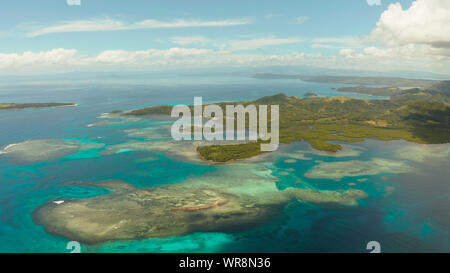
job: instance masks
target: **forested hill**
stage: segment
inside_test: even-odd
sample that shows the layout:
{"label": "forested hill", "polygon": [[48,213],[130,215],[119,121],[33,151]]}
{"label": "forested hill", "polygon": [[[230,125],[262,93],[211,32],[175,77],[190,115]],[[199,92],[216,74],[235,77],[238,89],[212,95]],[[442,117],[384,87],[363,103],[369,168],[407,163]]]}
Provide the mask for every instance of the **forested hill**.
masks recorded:
{"label": "forested hill", "polygon": [[[388,100],[374,100],[339,97],[322,98],[316,97],[308,98],[292,97],[282,94],[264,97],[254,101],[245,101],[237,104],[271,105],[275,104],[280,106],[280,142],[285,143],[303,140],[308,141],[315,149],[332,152],[339,151],[342,146],[328,141],[358,142],[368,138],[383,140],[403,139],[412,142],[433,144],[450,142],[450,98],[446,93],[428,90],[413,89],[395,96]],[[249,144],[235,145],[216,145],[199,147],[199,152],[203,158],[217,162],[226,162],[230,160],[251,157],[259,153],[259,145]],[[170,114],[171,106],[156,106],[124,113],[134,115]],[[219,103],[223,107],[229,103]]]}

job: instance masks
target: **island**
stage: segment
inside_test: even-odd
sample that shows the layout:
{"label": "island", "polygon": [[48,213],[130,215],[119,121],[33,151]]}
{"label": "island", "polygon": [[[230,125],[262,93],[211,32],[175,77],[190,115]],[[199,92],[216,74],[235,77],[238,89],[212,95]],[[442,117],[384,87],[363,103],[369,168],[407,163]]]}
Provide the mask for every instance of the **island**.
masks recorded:
{"label": "island", "polygon": [[357,86],[355,87],[343,87],[336,89],[340,92],[356,93],[361,94],[376,96],[392,96],[396,94],[402,93],[402,89],[395,87],[373,87],[361,86]]}
{"label": "island", "polygon": [[[317,150],[335,153],[342,149],[341,144],[331,142],[361,142],[367,138],[387,141],[401,139],[412,142],[426,144],[440,144],[450,142],[450,97],[447,91],[437,91],[435,86],[428,89],[407,89],[384,100],[361,99],[345,97],[329,97],[325,98],[313,97],[302,98],[288,96],[282,93],[252,101],[246,101],[232,104],[250,105],[279,105],[280,111],[280,142],[288,144],[294,141],[307,141]],[[238,144],[218,145],[203,145],[196,148],[201,158],[205,160],[220,163],[241,159],[250,158],[261,154],[259,141]],[[123,112],[122,115],[134,115],[138,116],[153,115],[170,115],[172,106],[158,106]],[[225,109],[225,103],[218,103],[219,106]],[[439,88],[448,85],[439,82]]]}
{"label": "island", "polygon": [[50,102],[52,103],[0,103],[0,110],[9,110],[28,109],[45,108],[60,107],[77,106],[77,104],[73,103],[56,103]]}
{"label": "island", "polygon": [[298,75],[280,74],[260,73],[253,76],[253,78],[260,79],[268,80],[277,79],[295,79],[304,81],[308,82],[327,83],[347,84],[362,85],[373,85],[395,87],[406,87],[429,88],[434,85],[439,83],[440,81],[436,80],[420,79],[416,79],[393,77],[368,77],[346,76],[330,76],[328,75],[318,76]]}
{"label": "island", "polygon": [[303,95],[306,97],[317,97],[318,95],[312,92],[308,92]]}
{"label": "island", "polygon": [[[360,85],[355,87],[344,87],[338,88],[338,92],[346,92],[362,94],[370,95],[375,96],[391,96],[399,94],[405,92],[405,91],[410,93],[412,89],[404,89],[397,87],[372,87],[364,86]],[[442,81],[432,85],[427,88],[428,92],[441,93],[445,94],[450,95],[450,81]],[[416,91],[420,91],[420,88],[415,88]]]}

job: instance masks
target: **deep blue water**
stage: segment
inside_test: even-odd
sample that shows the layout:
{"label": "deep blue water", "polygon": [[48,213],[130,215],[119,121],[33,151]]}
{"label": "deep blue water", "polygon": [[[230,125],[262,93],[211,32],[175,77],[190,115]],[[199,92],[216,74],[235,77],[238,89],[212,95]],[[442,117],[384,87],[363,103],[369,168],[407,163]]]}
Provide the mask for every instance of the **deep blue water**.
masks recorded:
{"label": "deep blue water", "polygon": [[[19,162],[0,154],[0,252],[66,252],[67,239],[51,235],[32,221],[31,214],[34,209],[50,200],[63,197],[86,198],[109,193],[106,189],[71,185],[72,181],[94,182],[110,179],[121,179],[139,188],[181,182],[190,177],[197,177],[214,172],[221,167],[180,161],[159,152],[137,151],[125,151],[111,155],[100,154],[108,147],[132,140],[123,130],[133,128],[150,128],[159,122],[154,120],[97,127],[86,127],[87,124],[102,121],[97,118],[103,113],[118,109],[130,109],[153,105],[182,103],[193,104],[193,96],[202,96],[204,102],[248,100],[283,92],[289,95],[301,96],[307,92],[314,92],[322,96],[348,95],[366,98],[366,96],[339,93],[331,89],[340,85],[305,83],[293,80],[260,80],[243,77],[183,78],[170,78],[138,84],[126,83],[55,83],[0,85],[0,102],[76,102],[78,107],[8,111],[0,111],[0,147],[32,139],[54,138],[101,144],[98,148],[88,150],[53,160],[30,163]],[[313,204],[298,202],[289,203],[277,218],[253,229],[230,233],[196,233],[178,237],[114,242],[93,246],[82,246],[84,251],[103,252],[366,252],[366,243],[373,240],[379,241],[386,252],[450,251],[449,178],[448,157],[420,162],[407,162],[419,171],[403,174],[382,173],[357,177],[345,177],[340,181],[328,179],[309,179],[303,175],[321,162],[335,162],[353,160],[369,161],[373,157],[392,159],[394,149],[407,145],[404,141],[389,142],[367,141],[353,145],[363,148],[361,154],[348,157],[307,154],[308,159],[298,160],[294,164],[284,162],[288,158],[282,155],[275,158],[272,163],[273,173],[278,178],[277,187],[281,190],[288,187],[311,188],[319,190],[343,191],[353,187],[364,191],[370,196],[360,202],[358,207],[332,207],[322,208]],[[308,149],[308,143],[291,144],[292,149]],[[359,179],[368,179],[353,186],[348,185]],[[288,169],[289,175],[281,174]],[[390,194],[389,188],[396,189]]]}

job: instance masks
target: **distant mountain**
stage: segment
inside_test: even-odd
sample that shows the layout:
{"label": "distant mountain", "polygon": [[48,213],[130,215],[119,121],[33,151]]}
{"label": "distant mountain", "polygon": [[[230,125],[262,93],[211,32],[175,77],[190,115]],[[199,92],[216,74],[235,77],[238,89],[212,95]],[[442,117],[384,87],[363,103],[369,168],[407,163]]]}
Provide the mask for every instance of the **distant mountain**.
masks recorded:
{"label": "distant mountain", "polygon": [[450,95],[450,81],[441,81],[432,85],[428,90],[434,91],[447,94],[448,95]]}
{"label": "distant mountain", "polygon": [[279,94],[264,97],[259,99],[255,101],[258,104],[271,104],[288,102],[288,101],[292,98],[283,93],[279,93]]}
{"label": "distant mountain", "polygon": [[326,75],[322,76],[308,76],[298,75],[276,74],[261,73],[259,74],[255,74],[253,78],[264,79],[296,79],[311,82],[327,83],[346,84],[371,85],[379,85],[391,87],[413,87],[428,88],[434,84],[440,82],[435,80],[421,79],[400,78],[396,77],[365,77],[343,76],[330,76]]}

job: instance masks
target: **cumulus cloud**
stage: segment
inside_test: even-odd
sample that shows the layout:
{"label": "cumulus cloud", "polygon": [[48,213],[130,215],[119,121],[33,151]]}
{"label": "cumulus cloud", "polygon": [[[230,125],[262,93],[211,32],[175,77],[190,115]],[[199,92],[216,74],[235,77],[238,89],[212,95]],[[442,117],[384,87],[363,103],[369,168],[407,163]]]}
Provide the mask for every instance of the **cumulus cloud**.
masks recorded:
{"label": "cumulus cloud", "polygon": [[162,21],[149,19],[133,23],[126,23],[122,21],[107,18],[105,19],[82,20],[74,21],[63,21],[51,26],[36,26],[31,24],[27,24],[27,28],[34,28],[26,36],[33,37],[55,33],[80,32],[109,31],[125,30],[144,29],[167,28],[207,27],[225,27],[243,25],[251,23],[250,19],[237,19],[215,20],[210,21],[190,20],[180,19],[172,21]]}
{"label": "cumulus cloud", "polygon": [[76,49],[64,49],[60,48],[47,51],[37,52],[25,52],[21,54],[14,53],[10,54],[0,54],[0,72],[5,74],[24,73],[36,74],[73,71],[79,69],[91,69],[100,71],[104,69],[118,69],[126,67],[131,68],[136,68],[148,66],[169,65],[175,65],[179,63],[189,63],[190,59],[206,55],[210,57],[217,53],[216,51],[207,49],[201,49],[171,48],[166,50],[152,49],[138,51],[116,50],[109,50],[103,51],[95,56],[88,56],[80,54]]}
{"label": "cumulus cloud", "polygon": [[[298,52],[270,55],[266,52],[250,53],[265,47],[301,43],[306,40],[295,37],[282,38],[274,37],[265,37],[247,40],[222,41],[218,49],[192,48],[181,48],[190,44],[198,47],[207,43],[217,47],[217,43],[201,36],[189,36],[173,37],[169,40],[179,46],[166,49],[150,49],[134,51],[122,50],[107,50],[91,56],[83,55],[74,49],[53,49],[48,51],[0,54],[0,72],[5,75],[10,74],[23,74],[64,72],[80,70],[103,71],[130,69],[161,69],[184,66],[191,68],[197,66],[259,66],[282,65],[307,65],[339,69],[344,68],[379,70],[418,70],[450,74],[450,1],[442,0],[417,0],[406,10],[398,3],[390,5],[381,16],[374,30],[368,36],[352,37],[327,37],[308,39],[313,48],[335,49],[338,54],[332,55],[309,54]],[[198,21],[179,20],[162,22],[163,21],[147,20],[131,24],[109,19],[104,20],[72,21],[36,29],[29,35],[36,36],[57,32],[100,31],[149,28],[197,27],[229,26],[250,23],[248,20]]]}
{"label": "cumulus cloud", "polygon": [[351,37],[348,41],[337,39],[328,39],[324,41],[316,40],[316,42],[342,42],[339,53],[342,62],[355,68],[377,68],[409,70],[426,70],[441,73],[450,73],[450,0],[415,0],[410,7],[405,10],[400,3],[391,4],[382,14],[375,28],[367,39],[363,39],[359,47],[350,46]]}
{"label": "cumulus cloud", "polygon": [[48,51],[38,52],[33,52],[27,51],[21,54],[14,53],[8,54],[0,54],[0,69],[13,69],[21,67],[33,67],[37,65],[42,66],[47,66],[57,64],[64,65],[68,65],[73,64],[76,59],[77,50],[73,49],[65,49],[59,48]]}
{"label": "cumulus cloud", "polygon": [[216,66],[220,65],[237,66],[260,66],[301,64],[310,61],[320,61],[321,54],[315,54],[295,53],[280,55],[242,54],[236,54],[229,51],[195,48],[172,48],[164,50],[156,49],[150,49],[137,51],[117,50],[109,50],[101,52],[94,56],[81,55],[77,50],[60,48],[41,52],[25,52],[21,54],[0,54],[0,72],[5,75],[14,74],[39,74],[67,72],[80,70],[89,71],[114,71],[126,69],[138,70],[141,69],[161,69],[173,67],[187,66],[191,68],[195,66]]}
{"label": "cumulus cloud", "polygon": [[409,44],[408,45],[393,47],[381,47],[371,46],[360,49],[351,49],[347,48],[339,50],[340,55],[343,59],[342,62],[354,68],[367,69],[367,68],[372,69],[406,70],[431,71],[439,73],[450,73],[450,51],[447,49],[433,47],[429,45]]}
{"label": "cumulus cloud", "polygon": [[[237,53],[227,50],[219,50],[196,48],[190,48],[150,49],[134,51],[120,50],[107,50],[91,56],[80,54],[76,49],[54,49],[49,51],[0,54],[0,73],[4,75],[27,74],[40,74],[57,73],[76,71],[121,71],[128,69],[132,71],[154,69],[158,70],[187,67],[191,69],[195,67],[234,66],[273,66],[305,65],[338,69],[346,68],[375,70],[398,69],[412,69],[433,71],[442,73],[446,72],[450,73],[450,53],[445,49],[437,48],[427,45],[407,45],[402,47],[388,48],[381,48],[372,46],[361,49],[346,48],[341,49],[338,56],[331,56],[299,52],[271,55],[251,53]],[[430,50],[434,51],[430,60]]]}
{"label": "cumulus cloud", "polygon": [[400,3],[391,4],[386,11],[384,11],[371,35],[374,40],[383,42],[391,46],[413,44],[427,44],[436,47],[450,47],[450,1],[446,0],[415,0],[408,9],[404,9]]}

